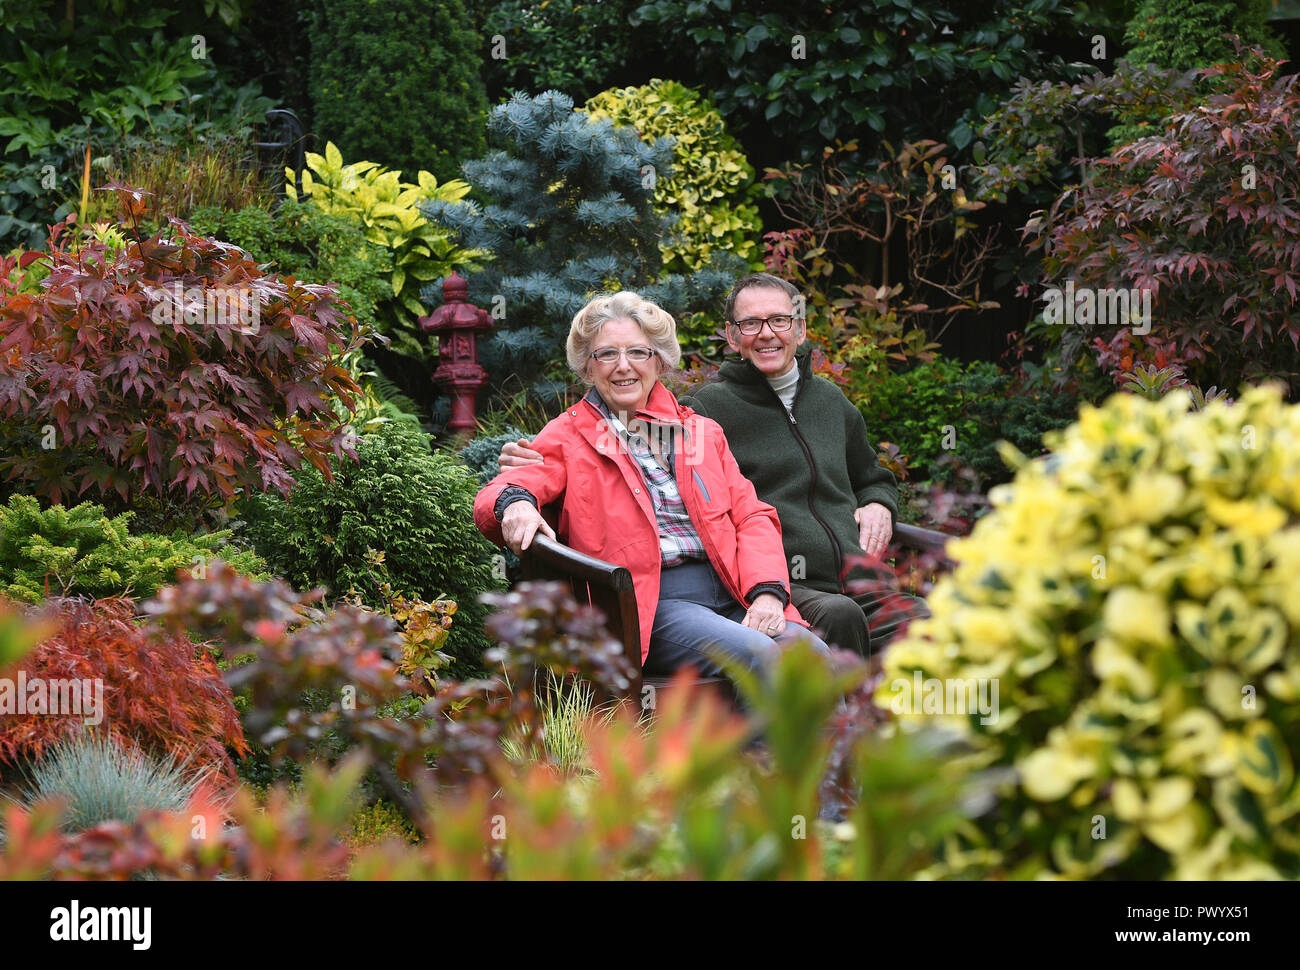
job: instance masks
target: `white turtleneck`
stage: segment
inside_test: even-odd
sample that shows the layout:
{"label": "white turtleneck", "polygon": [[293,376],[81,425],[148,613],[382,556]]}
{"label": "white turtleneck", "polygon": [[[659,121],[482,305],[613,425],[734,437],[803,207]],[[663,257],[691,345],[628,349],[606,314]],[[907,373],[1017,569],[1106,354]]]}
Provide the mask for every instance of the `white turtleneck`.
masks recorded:
{"label": "white turtleneck", "polygon": [[768,377],[769,384],[778,395],[788,412],[792,413],[792,407],[797,388],[799,377],[799,368],[796,362],[784,375],[776,377]]}

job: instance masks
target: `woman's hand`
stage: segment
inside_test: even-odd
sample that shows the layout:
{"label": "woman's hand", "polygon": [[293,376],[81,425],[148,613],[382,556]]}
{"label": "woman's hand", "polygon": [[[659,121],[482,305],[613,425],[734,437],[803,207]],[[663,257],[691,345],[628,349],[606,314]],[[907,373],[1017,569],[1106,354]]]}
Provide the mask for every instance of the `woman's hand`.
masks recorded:
{"label": "woman's hand", "polygon": [[529,547],[534,537],[539,531],[553,540],[557,537],[541,514],[528,500],[513,501],[503,512],[501,521],[503,538],[511,550],[517,555]]}
{"label": "woman's hand", "polygon": [[743,625],[759,631],[775,638],[785,630],[784,608],[779,598],[772,593],[760,593],[754,600],[743,621]]}
{"label": "woman's hand", "polygon": [[503,445],[499,460],[500,468],[519,467],[537,463],[541,463],[545,460],[541,454],[531,449],[531,440],[522,438],[515,442],[508,441]]}

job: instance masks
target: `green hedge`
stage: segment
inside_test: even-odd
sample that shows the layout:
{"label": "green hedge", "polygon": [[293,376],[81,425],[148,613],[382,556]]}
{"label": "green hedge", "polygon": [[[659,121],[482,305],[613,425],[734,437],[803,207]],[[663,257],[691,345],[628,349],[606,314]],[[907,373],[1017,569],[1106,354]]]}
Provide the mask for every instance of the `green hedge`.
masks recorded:
{"label": "green hedge", "polygon": [[457,177],[461,161],[481,155],[485,147],[484,122],[488,108],[480,71],[485,46],[461,0],[442,0],[434,5],[422,0],[315,0],[309,32],[312,41],[310,87],[314,110],[313,124],[322,141],[332,140],[346,157],[369,159],[413,173],[426,168],[443,181]]}
{"label": "green hedge", "polygon": [[855,402],[862,411],[872,442],[889,441],[899,446],[913,481],[951,481],[955,465],[942,460],[948,455],[977,472],[985,488],[1010,480],[1011,474],[999,455],[998,442],[1005,439],[1030,456],[1043,452],[1042,434],[1068,425],[1078,411],[1074,394],[1052,391],[1040,383],[1021,383],[989,361],[964,363],[940,356],[907,372],[888,374]]}

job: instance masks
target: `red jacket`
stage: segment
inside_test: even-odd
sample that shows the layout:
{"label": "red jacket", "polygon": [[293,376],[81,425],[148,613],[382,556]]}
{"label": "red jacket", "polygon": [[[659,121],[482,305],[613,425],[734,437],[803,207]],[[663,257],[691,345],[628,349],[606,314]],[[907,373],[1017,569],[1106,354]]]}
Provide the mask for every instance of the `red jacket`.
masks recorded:
{"label": "red jacket", "polygon": [[[659,598],[661,557],[657,522],[652,503],[634,458],[616,446],[617,440],[594,405],[584,399],[546,425],[533,441],[532,448],[544,456],[544,463],[504,470],[478,493],[474,506],[475,524],[494,544],[505,544],[494,507],[501,490],[513,484],[529,490],[543,507],[562,496],[563,502],[557,529],[559,539],[579,551],[628,568],[634,581],[640,623],[642,664],[648,654],[650,636]],[[704,545],[710,561],[733,598],[749,607],[744,595],[762,582],[779,582],[789,593],[789,579],[776,509],[758,499],[751,483],[741,473],[718,424],[679,404],[667,389],[657,382],[641,415],[648,419],[685,425],[687,446],[675,448],[675,478],[687,512]],[[808,626],[791,603],[783,611],[787,621]]]}

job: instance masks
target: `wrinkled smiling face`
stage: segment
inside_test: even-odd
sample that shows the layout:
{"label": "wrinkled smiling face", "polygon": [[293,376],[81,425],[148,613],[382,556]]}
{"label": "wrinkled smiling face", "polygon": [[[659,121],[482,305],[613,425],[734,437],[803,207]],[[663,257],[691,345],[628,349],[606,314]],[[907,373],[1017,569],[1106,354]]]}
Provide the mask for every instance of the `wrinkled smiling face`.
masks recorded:
{"label": "wrinkled smiling face", "polygon": [[[769,378],[785,375],[794,364],[796,350],[807,339],[803,320],[795,320],[790,329],[783,332],[775,332],[765,324],[756,335],[741,334],[735,323],[729,323],[727,327],[728,342],[731,349],[751,361],[758,370]],[[734,320],[739,321],[751,318],[766,318],[779,315],[793,316],[794,308],[790,297],[782,290],[773,287],[751,286],[741,291],[734,304]]]}
{"label": "wrinkled smiling face", "polygon": [[[607,363],[591,358],[588,363],[588,374],[598,392],[612,410],[629,415],[644,408],[659,375],[659,357],[655,355],[643,362],[633,362],[623,353],[615,362]],[[602,326],[591,348],[592,353],[604,348],[616,348],[624,350],[634,347],[652,347],[639,324],[628,318],[609,321]]]}

